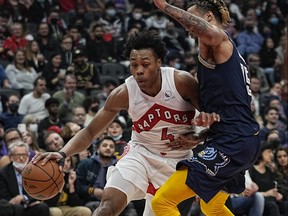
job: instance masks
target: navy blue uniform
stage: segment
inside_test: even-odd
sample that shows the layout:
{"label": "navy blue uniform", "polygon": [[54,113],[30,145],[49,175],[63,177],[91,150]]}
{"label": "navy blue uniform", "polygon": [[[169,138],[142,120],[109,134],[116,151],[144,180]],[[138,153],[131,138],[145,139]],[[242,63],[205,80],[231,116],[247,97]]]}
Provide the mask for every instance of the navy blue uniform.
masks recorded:
{"label": "navy blue uniform", "polygon": [[254,118],[250,108],[251,97],[249,73],[245,62],[238,52],[233,43],[233,55],[224,63],[215,65],[207,63],[199,55],[198,60],[198,77],[200,89],[200,110],[209,113],[215,112],[220,115],[221,120],[210,127],[211,133],[204,143],[203,150],[194,154],[189,160],[179,162],[178,169],[182,164],[186,164],[189,168],[186,183],[191,189],[207,203],[221,190],[231,193],[240,193],[244,191],[245,187],[244,173],[246,169],[253,165],[259,154],[260,141],[258,136],[259,126]]}

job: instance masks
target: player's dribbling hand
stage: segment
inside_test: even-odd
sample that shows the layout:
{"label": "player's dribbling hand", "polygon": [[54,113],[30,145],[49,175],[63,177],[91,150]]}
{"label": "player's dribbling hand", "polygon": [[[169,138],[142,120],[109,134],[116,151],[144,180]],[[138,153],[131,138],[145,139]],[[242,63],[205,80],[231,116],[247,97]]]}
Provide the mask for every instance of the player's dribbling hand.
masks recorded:
{"label": "player's dribbling hand", "polygon": [[[41,164],[41,165],[45,165],[46,162],[50,160],[54,160],[58,162],[63,158],[61,154],[58,153],[60,152],[46,152],[44,153],[36,153],[36,155],[32,158],[31,162],[34,164],[36,164],[39,160],[43,159],[43,160]],[[59,167],[62,172],[62,168],[63,164],[61,167],[61,163]]]}
{"label": "player's dribbling hand", "polygon": [[191,124],[195,126],[199,126],[208,128],[215,122],[220,122],[220,116],[217,114],[213,112],[214,113],[208,113],[202,112],[194,119],[192,119]]}

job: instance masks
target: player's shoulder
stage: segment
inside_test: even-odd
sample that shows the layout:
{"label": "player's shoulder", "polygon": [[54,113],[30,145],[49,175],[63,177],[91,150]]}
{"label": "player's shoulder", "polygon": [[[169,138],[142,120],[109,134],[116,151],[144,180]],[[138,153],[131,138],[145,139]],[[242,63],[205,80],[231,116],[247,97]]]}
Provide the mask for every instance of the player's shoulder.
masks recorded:
{"label": "player's shoulder", "polygon": [[118,108],[127,109],[129,104],[128,90],[126,84],[124,83],[114,89],[109,95],[106,101],[105,106],[107,105],[111,107],[112,105],[114,108]]}
{"label": "player's shoulder", "polygon": [[122,97],[128,95],[128,91],[126,83],[124,83],[122,84],[117,87],[111,92],[109,96],[114,97]]}
{"label": "player's shoulder", "polygon": [[190,82],[195,81],[195,79],[189,72],[182,70],[174,69],[174,77],[175,81],[184,82],[184,83],[186,82]]}

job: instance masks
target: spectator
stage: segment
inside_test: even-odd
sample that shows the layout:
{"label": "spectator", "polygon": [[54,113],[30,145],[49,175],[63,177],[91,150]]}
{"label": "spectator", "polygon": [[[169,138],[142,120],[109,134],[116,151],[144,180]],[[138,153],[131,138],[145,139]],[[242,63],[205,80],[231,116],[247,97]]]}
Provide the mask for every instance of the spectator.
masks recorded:
{"label": "spectator", "polygon": [[116,5],[117,1],[115,1],[115,3],[112,1],[105,3],[105,10],[103,16],[99,21],[99,22],[104,28],[104,32],[112,36],[112,38],[116,39],[122,36],[123,32],[124,26],[123,22],[121,18],[118,14],[116,9]]}
{"label": "spectator", "polygon": [[[275,149],[281,146],[282,146],[281,143],[280,135],[278,130],[274,129],[271,130],[267,133],[265,141],[270,144],[272,145],[273,149]],[[276,167],[270,167],[274,172],[275,168]]]}
{"label": "spectator", "polygon": [[49,26],[49,32],[51,32],[51,35],[50,35],[53,39],[58,41],[59,42],[60,42],[62,38],[66,33],[66,28],[67,28],[66,24],[63,19],[60,18],[60,12],[58,9],[54,8],[52,8],[49,12],[48,16],[41,21],[46,22],[47,22]]}
{"label": "spectator", "polygon": [[61,68],[66,70],[73,62],[73,48],[74,50],[73,44],[73,40],[72,36],[68,35],[65,35],[61,38],[60,43],[60,50],[62,58]]}
{"label": "spectator", "polygon": [[278,148],[277,148],[274,155],[275,155],[276,171],[276,180],[278,183],[277,189],[283,196],[284,206],[280,206],[280,208],[286,208],[285,212],[287,212],[288,205],[287,201],[288,203],[288,148],[286,147],[282,147],[282,146]]}
{"label": "spectator", "polygon": [[10,162],[8,149],[10,144],[17,141],[23,141],[21,132],[16,128],[10,128],[5,131],[3,137],[3,142],[4,140],[2,147],[1,145],[0,154],[0,165],[2,166],[6,165]]}
{"label": "spectator", "polygon": [[76,91],[76,79],[74,75],[70,74],[69,74],[65,76],[65,79],[64,86],[63,90],[60,90],[54,93],[53,96],[55,98],[60,102],[59,109],[59,118],[64,122],[71,121],[72,117],[72,112],[73,108],[83,104],[81,103],[83,103],[85,96],[81,93]]}
{"label": "spectator", "polygon": [[73,40],[73,45],[74,49],[85,49],[86,47],[86,39],[81,33],[79,30],[79,26],[75,25],[70,25],[69,24],[68,29],[67,35],[71,36]]}
{"label": "spectator", "polygon": [[8,11],[6,10],[1,10],[0,13],[0,59],[4,60],[6,56],[5,55],[4,49],[3,46],[4,42],[11,34],[8,27],[11,22],[11,17]]}
{"label": "spectator", "polygon": [[31,40],[27,46],[26,51],[27,61],[29,66],[32,67],[36,71],[38,75],[41,75],[43,71],[44,65],[45,67],[46,60],[43,54],[41,53],[38,42],[36,40]]}
{"label": "spectator", "polygon": [[151,29],[149,28],[153,27],[160,31],[159,32],[159,33],[162,38],[165,34],[165,30],[167,25],[170,21],[169,20],[165,15],[164,13],[159,10],[154,10],[151,14],[151,16],[146,19],[146,25],[147,29]]}
{"label": "spectator", "polygon": [[277,185],[275,185],[275,175],[268,166],[268,164],[272,163],[273,157],[273,147],[272,145],[267,143],[263,143],[261,148],[261,152],[259,156],[258,160],[255,164],[249,171],[252,180],[257,184],[259,188],[259,192],[261,192],[265,199],[264,215],[268,215],[279,216],[283,213],[285,215],[287,215],[287,212],[281,212],[279,206],[283,204],[283,194],[279,193],[278,188],[277,190]]}
{"label": "spectator", "polygon": [[8,97],[7,106],[7,112],[4,112],[0,114],[0,120],[4,122],[4,129],[5,131],[10,128],[16,128],[18,124],[20,124],[22,121],[24,117],[25,116],[18,113],[19,104],[20,100],[18,95],[15,95],[13,94]]}
{"label": "spectator", "polygon": [[166,25],[165,32],[163,36],[163,40],[166,44],[168,51],[178,53],[179,56],[183,57],[186,51],[189,51],[191,47],[190,46],[186,39],[186,35],[180,33],[182,32],[178,31],[174,23],[174,22],[169,21]]}
{"label": "spectator", "polygon": [[89,95],[90,95],[90,91],[94,89],[100,89],[101,86],[99,72],[97,67],[93,63],[89,63],[86,55],[83,50],[77,49],[73,51],[73,63],[69,68],[68,66],[67,72],[75,75],[76,79],[77,90],[78,90],[84,91],[84,94]]}
{"label": "spectator", "polygon": [[[29,146],[21,141],[12,143],[9,147],[9,157],[12,162],[3,167],[0,172],[0,199],[3,199],[12,204],[13,208],[17,216],[49,216],[49,208],[46,204],[34,199],[28,195],[22,187],[22,179],[21,172],[29,160]],[[1,208],[1,213],[7,214],[7,212],[3,213]]]}
{"label": "spectator", "polygon": [[28,24],[33,26],[38,24],[47,16],[49,12],[54,6],[58,4],[58,1],[56,0],[51,0],[47,1],[31,1],[31,5],[28,9],[27,7],[26,18]]}
{"label": "spectator", "polygon": [[72,111],[72,120],[71,118],[72,122],[73,122],[77,124],[82,128],[84,128],[85,119],[86,113],[85,108],[82,106],[76,106],[78,107],[74,107]]}
{"label": "spectator", "polygon": [[259,66],[260,64],[260,58],[258,54],[256,53],[252,53],[247,56],[247,63],[249,67],[250,75],[252,77],[257,77],[260,81],[260,86],[259,86],[261,89],[261,93],[267,93],[269,90],[270,86],[263,68]]}
{"label": "spectator", "polygon": [[115,119],[114,119],[112,123],[111,123],[107,129],[107,135],[111,137],[112,137],[115,142],[115,155],[117,159],[120,159],[122,154],[123,154],[124,150],[124,149],[127,145],[130,139],[126,141],[123,136],[124,128],[123,123],[121,123],[117,118]]}
{"label": "spectator", "polygon": [[93,21],[95,20],[99,20],[103,15],[105,10],[105,2],[103,1],[94,1],[89,0],[85,1],[85,3],[87,12],[84,16],[86,20],[87,20],[89,24]]}
{"label": "spectator", "polygon": [[[283,96],[283,89],[284,91],[283,87],[285,87],[285,83],[282,87],[282,84],[278,82],[275,82],[271,87],[268,93],[267,93],[263,95],[264,103],[265,103],[267,107],[269,103],[271,97],[277,96],[279,98],[282,105],[280,105],[284,107],[283,108],[287,107],[288,105],[287,106],[287,101],[284,100],[285,95]],[[288,112],[286,108],[286,110],[284,109],[285,112]]]}
{"label": "spectator", "polygon": [[91,216],[92,214],[91,210],[88,208],[84,206],[82,206],[83,202],[80,199],[78,195],[76,178],[78,178],[74,169],[73,158],[68,156],[65,160],[63,168],[65,184],[63,190],[62,190],[54,197],[50,199],[45,201],[45,203],[49,205],[50,209],[50,214],[51,216],[66,215],[72,215]]}
{"label": "spectator", "polygon": [[43,76],[47,81],[47,85],[48,91],[51,95],[57,91],[63,88],[63,84],[66,72],[66,70],[65,69],[61,69],[62,60],[62,56],[60,52],[56,52],[52,53],[48,61],[48,62],[43,70]]}
{"label": "spectator", "polygon": [[135,27],[136,25],[139,30],[142,30],[146,28],[146,24],[145,20],[143,16],[143,8],[139,5],[135,4],[137,5],[134,5],[132,10],[131,13],[128,14],[128,16],[126,16],[124,22],[124,26],[125,32],[129,32],[131,28]]}
{"label": "spectator", "polygon": [[116,83],[112,80],[107,80],[104,84],[103,82],[103,87],[101,92],[97,94],[97,98],[99,98],[100,103],[99,107],[101,108],[104,104],[110,93],[118,86],[117,83]]}
{"label": "spectator", "polygon": [[98,111],[99,110],[99,106],[100,102],[98,98],[93,96],[94,97],[86,97],[84,101],[83,102],[83,106],[85,109],[86,113],[84,127],[86,127],[91,121]]}
{"label": "spectator", "polygon": [[38,143],[39,147],[45,149],[44,138],[48,131],[48,127],[49,128],[52,126],[57,126],[60,128],[61,128],[65,125],[63,123],[59,118],[59,111],[58,113],[59,107],[59,101],[55,98],[51,97],[53,98],[48,98],[45,102],[45,108],[46,108],[48,112],[48,116],[40,121],[38,125]]}
{"label": "spectator", "polygon": [[265,13],[263,19],[264,17],[264,22],[268,24],[268,26],[271,30],[271,37],[273,38],[274,42],[278,44],[281,33],[281,31],[285,26],[285,19],[286,19],[283,15],[278,5],[277,6],[277,2],[269,1],[268,1],[266,5],[264,13]]}
{"label": "spectator", "polygon": [[28,43],[28,41],[25,37],[25,34],[23,24],[20,22],[14,22],[11,27],[11,36],[7,38],[4,42],[3,47],[5,53],[8,60],[12,60],[15,53],[17,49],[25,49]]}
{"label": "spectator", "polygon": [[122,54],[124,47],[125,44],[130,37],[130,36],[134,35],[140,31],[140,28],[136,25],[137,26],[133,26],[128,30],[130,31],[125,32],[125,34],[123,38],[116,41],[116,46],[117,54],[116,59],[117,57],[117,62],[119,62],[124,65],[128,67],[129,66],[129,62]]}
{"label": "spectator", "polygon": [[49,59],[51,54],[59,50],[59,44],[58,40],[52,37],[51,38],[51,33],[49,28],[49,24],[45,22],[41,22],[38,26],[38,29],[36,37],[36,41],[37,41],[39,45],[40,51],[45,57],[45,59]]}
{"label": "spectator", "polygon": [[171,51],[173,52],[171,52],[167,55],[165,61],[166,59],[166,65],[169,67],[173,67],[179,70],[183,69],[182,68],[180,56],[180,54],[176,52]]}
{"label": "spectator", "polygon": [[25,130],[27,131],[22,132],[23,142],[27,144],[28,144],[29,148],[29,158],[31,158],[32,160],[32,157],[36,154],[34,153],[44,152],[44,149],[39,148],[37,141],[37,137],[31,132],[29,130]]}
{"label": "spectator", "polygon": [[262,216],[264,211],[264,203],[265,201],[263,195],[259,192],[258,191],[259,187],[258,186],[255,182],[253,182],[251,178],[248,169],[245,174],[245,190],[243,195],[231,195],[232,212],[236,215],[258,216]]}
{"label": "spectator", "polygon": [[60,134],[66,144],[77,132],[78,132],[82,129],[81,128],[77,123],[71,122],[67,122],[64,126],[61,132],[61,134]]}
{"label": "spectator", "polygon": [[263,100],[263,97],[260,90],[261,86],[260,81],[258,77],[251,77],[250,82],[250,87],[252,96],[251,105],[255,119],[256,119],[260,126],[260,128],[263,128],[264,124],[264,120],[263,118],[266,106],[266,105]]}
{"label": "spectator", "polygon": [[287,142],[286,137],[285,131],[279,128],[277,128],[277,124],[279,120],[279,111],[277,108],[273,107],[268,107],[265,113],[265,118],[266,122],[265,126],[261,129],[260,128],[259,134],[261,141],[265,141],[265,139],[270,130],[274,130],[275,129],[279,132],[281,140],[281,144],[285,144]]}
{"label": "spectator", "polygon": [[65,144],[63,138],[57,133],[53,131],[47,133],[44,139],[45,147],[46,147],[45,150],[47,151],[58,152]]}
{"label": "spectator", "polygon": [[6,88],[10,89],[11,88],[11,84],[6,74],[4,67],[0,64],[0,87],[2,88]]}
{"label": "spectator", "polygon": [[245,30],[244,31],[239,33],[236,39],[236,40],[238,47],[239,53],[245,58],[251,53],[258,53],[262,45],[264,40],[263,36],[259,33],[255,33],[253,30],[256,24],[254,20],[246,18],[245,22],[244,23]]}
{"label": "spectator", "polygon": [[79,195],[84,202],[84,205],[88,207],[93,211],[97,208],[100,203],[102,196],[103,190],[106,183],[106,176],[108,167],[116,164],[116,159],[114,155],[115,151],[115,141],[110,137],[105,136],[104,138],[100,140],[97,146],[97,149],[91,158],[86,159],[80,162],[76,170],[79,182]]}
{"label": "spectator", "polygon": [[[275,49],[275,50],[277,53],[277,59],[278,59],[280,64],[279,67],[280,67],[279,70],[280,73],[278,74],[276,74],[276,81],[283,80],[287,80],[288,76],[287,78],[287,32],[283,32],[280,38],[279,44]],[[285,65],[285,61],[286,59],[286,63]]]}
{"label": "spectator", "polygon": [[280,129],[286,130],[287,128],[287,124],[288,106],[286,102],[285,104],[284,100],[282,104],[278,96],[270,96],[270,98],[268,102],[268,107],[274,107],[278,109],[279,113],[279,120],[277,124],[277,128],[282,128]]}
{"label": "spectator", "polygon": [[[76,133],[78,133],[81,129],[81,128],[77,123],[71,122],[67,122],[64,127],[61,133],[62,134],[60,134],[66,144]],[[76,160],[75,161],[75,167],[77,167],[80,161],[84,160],[88,158],[93,154],[94,150],[92,145],[87,149],[85,149],[78,154],[75,155]]]}
{"label": "spectator", "polygon": [[41,77],[37,77],[35,81],[34,82],[34,88],[32,92],[25,95],[23,97],[20,102],[19,108],[18,110],[19,114],[25,115],[30,114],[35,116],[38,120],[42,120],[43,118],[47,117],[47,111],[45,108],[45,101],[51,96],[47,93],[45,93],[46,89],[46,82],[45,78]]}
{"label": "spectator", "polygon": [[[38,133],[38,125],[39,121],[37,117],[34,115],[28,114],[26,115],[25,115],[22,121],[23,124],[25,124],[26,131],[27,129],[32,135],[33,133],[33,137],[35,137],[37,141]],[[23,131],[20,132],[23,133]],[[24,131],[25,133],[25,130]]]}
{"label": "spectator", "polygon": [[103,63],[113,61],[115,61],[116,57],[116,52],[115,43],[113,37],[109,34],[105,34],[104,27],[100,24],[93,24],[90,31],[91,35],[91,37],[87,42],[87,48],[89,47],[89,49],[87,49],[87,54],[89,60],[98,63]]}
{"label": "spectator", "polygon": [[33,67],[28,66],[28,62],[25,51],[20,49],[14,51],[13,63],[8,65],[6,68],[6,73],[9,80],[11,84],[11,88],[19,90],[24,90],[24,94],[26,89],[29,93],[29,91],[33,90],[33,84],[36,78],[37,78],[37,74]]}
{"label": "spectator", "polygon": [[278,59],[278,56],[276,50],[275,52],[275,47],[274,42],[272,38],[268,37],[267,39],[266,37],[259,52],[260,61],[260,65],[264,70],[265,74],[268,78],[270,85],[274,84],[276,70],[278,70],[280,63],[280,59]]}

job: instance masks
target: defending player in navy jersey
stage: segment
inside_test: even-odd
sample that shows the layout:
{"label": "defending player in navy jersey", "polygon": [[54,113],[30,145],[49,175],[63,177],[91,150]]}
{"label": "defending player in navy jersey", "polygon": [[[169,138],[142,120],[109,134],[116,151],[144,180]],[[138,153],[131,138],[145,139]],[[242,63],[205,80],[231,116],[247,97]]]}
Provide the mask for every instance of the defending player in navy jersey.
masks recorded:
{"label": "defending player in navy jersey", "polygon": [[[250,108],[251,94],[249,87],[250,81],[247,66],[228,35],[222,28],[230,19],[228,10],[223,0],[197,0],[192,2],[186,11],[168,4],[165,0],[153,0],[157,7],[183,25],[190,35],[197,38],[199,46],[198,65],[198,73],[200,101],[200,111],[219,113],[221,121],[211,125],[210,132],[204,143],[203,150],[193,155],[190,159],[179,162],[177,166],[178,169],[158,191],[152,201],[152,207],[156,216],[180,216],[176,207],[181,201],[197,194],[201,199],[200,203],[202,211],[205,215],[233,215],[224,204],[230,193],[241,193],[245,190],[244,174],[246,169],[253,165],[259,153],[260,141],[258,135],[259,126],[254,119]],[[173,146],[176,148],[181,141],[176,141]],[[186,146],[189,147],[189,139],[186,139]]]}

